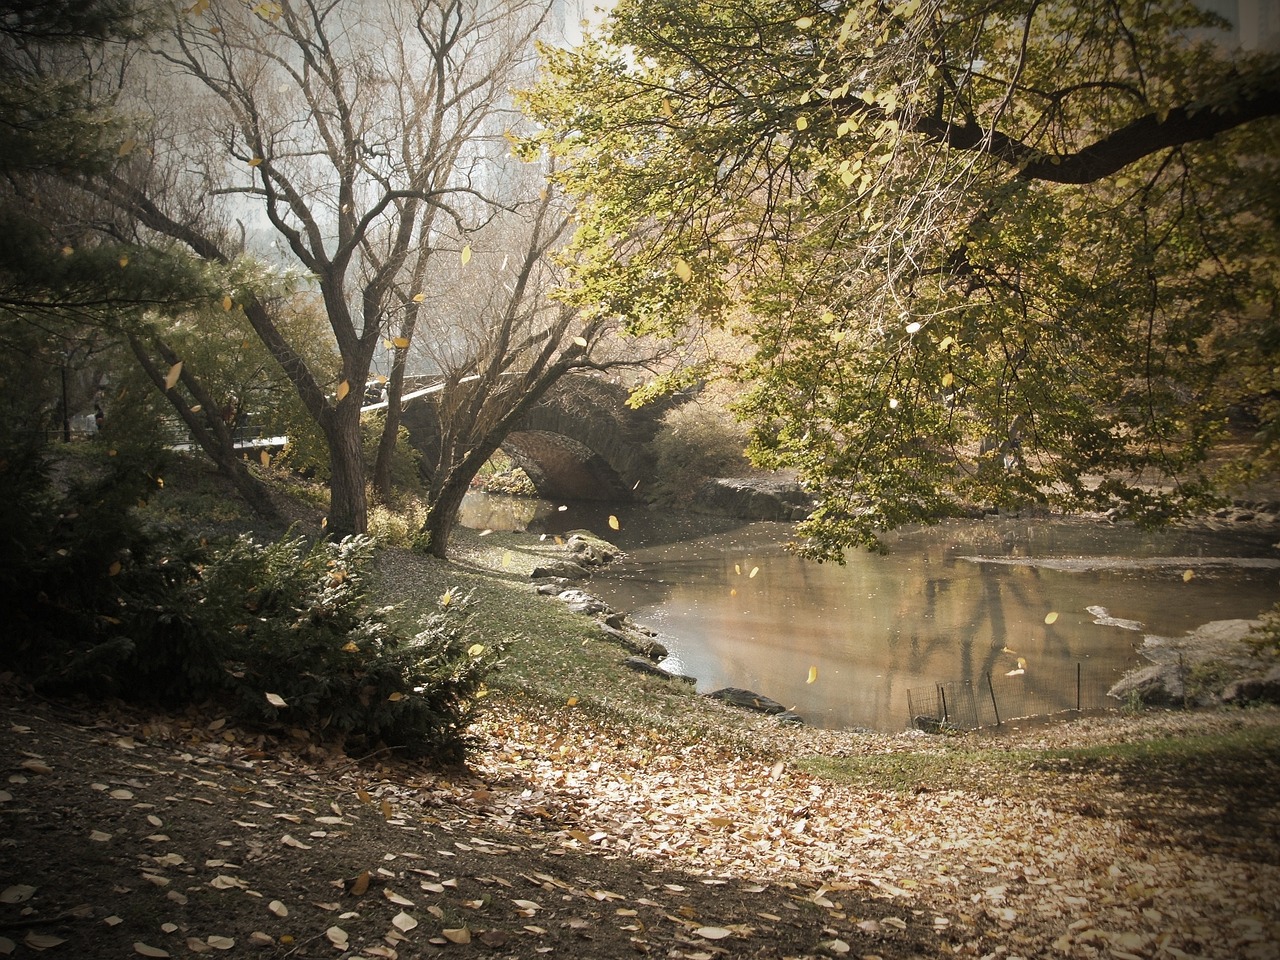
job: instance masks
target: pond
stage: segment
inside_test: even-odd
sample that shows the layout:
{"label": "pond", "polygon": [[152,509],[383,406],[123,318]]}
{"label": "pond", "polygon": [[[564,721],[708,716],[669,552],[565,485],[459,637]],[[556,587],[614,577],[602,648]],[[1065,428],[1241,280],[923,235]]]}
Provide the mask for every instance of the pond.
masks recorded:
{"label": "pond", "polygon": [[[522,517],[503,527],[499,514],[510,498],[487,498],[463,513],[467,525],[555,533],[584,526],[615,542],[628,553],[588,586],[591,593],[660,633],[673,658],[664,667],[696,677],[701,693],[727,686],[743,687],[777,700],[817,727],[901,730],[911,721],[907,691],[929,691],[941,683],[1001,678],[1000,690],[1021,686],[1063,709],[1076,706],[1078,677],[1087,703],[1096,703],[1123,672],[1143,662],[1137,652],[1145,635],[1179,636],[1211,620],[1255,617],[1280,599],[1280,554],[1272,548],[1278,532],[1141,531],[1126,525],[1058,519],[952,521],[890,535],[888,556],[853,551],[844,566],[800,560],[783,548],[793,529],[787,524],[745,522],[589,504],[515,500]],[[607,525],[611,513],[621,521],[617,532]]]}

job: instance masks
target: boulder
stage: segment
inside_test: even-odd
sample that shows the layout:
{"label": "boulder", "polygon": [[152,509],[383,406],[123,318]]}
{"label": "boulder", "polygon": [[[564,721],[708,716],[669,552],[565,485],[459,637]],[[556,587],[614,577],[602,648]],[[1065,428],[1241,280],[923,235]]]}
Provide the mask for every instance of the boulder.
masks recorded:
{"label": "boulder", "polygon": [[1134,697],[1141,703],[1151,706],[1182,706],[1185,700],[1186,690],[1182,678],[1182,671],[1178,663],[1156,663],[1130,672],[1108,690],[1108,696],[1124,701]]}
{"label": "boulder", "polygon": [[813,499],[797,484],[792,481],[766,477],[742,477],[738,478],[721,478],[705,481],[696,491],[691,507],[692,511],[751,520],[790,521],[805,519],[813,509]]}
{"label": "boulder", "polygon": [[600,627],[603,638],[620,646],[634,654],[648,658],[655,662],[666,658],[669,654],[668,650],[660,643],[645,635],[629,631],[617,629],[602,623]]}
{"label": "boulder", "polygon": [[579,581],[587,579],[590,575],[589,569],[581,564],[573,560],[563,559],[565,560],[553,560],[534,567],[530,579],[537,580],[552,578]]}
{"label": "boulder", "polygon": [[1222,700],[1227,703],[1240,704],[1262,702],[1276,704],[1280,704],[1280,666],[1265,675],[1238,679],[1228,684],[1222,691]]}
{"label": "boulder", "polygon": [[669,672],[650,660],[640,656],[630,656],[623,661],[623,665],[631,669],[666,679],[677,680],[690,685],[696,684],[696,678]]}
{"label": "boulder", "polygon": [[780,703],[762,695],[745,689],[729,687],[720,689],[706,695],[712,698],[742,708],[775,715],[786,713],[786,708]]}

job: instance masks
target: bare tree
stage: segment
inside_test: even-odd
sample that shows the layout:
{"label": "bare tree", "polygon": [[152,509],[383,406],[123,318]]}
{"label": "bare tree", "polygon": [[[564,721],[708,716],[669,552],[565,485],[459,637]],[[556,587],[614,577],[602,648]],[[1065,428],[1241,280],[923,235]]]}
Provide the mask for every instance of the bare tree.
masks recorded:
{"label": "bare tree", "polygon": [[[179,242],[209,261],[227,265],[245,252],[277,257],[309,275],[337,345],[341,369],[317,369],[252,289],[229,290],[325,435],[331,461],[330,533],[362,532],[366,527],[366,485],[359,424],[364,389],[385,342],[395,349],[391,392],[395,395],[422,305],[434,300],[437,280],[461,270],[475,236],[497,218],[526,221],[529,243],[511,256],[527,265],[513,293],[493,296],[487,322],[494,348],[472,355],[470,370],[514,369],[525,358],[545,377],[593,360],[608,324],[561,311],[530,340],[528,284],[558,236],[546,197],[514,191],[505,133],[517,119],[507,91],[534,67],[534,41],[550,9],[547,0],[299,0],[289,3],[200,3],[178,6],[170,35],[122,73],[124,94],[153,118],[133,149],[111,171],[84,182],[157,237]],[[493,380],[507,404],[519,406],[539,381]],[[480,289],[498,280],[476,270],[467,282]],[[452,342],[457,333],[445,324],[431,334]],[[393,443],[398,420],[393,412],[386,427]],[[440,372],[462,379],[461,367]]]}

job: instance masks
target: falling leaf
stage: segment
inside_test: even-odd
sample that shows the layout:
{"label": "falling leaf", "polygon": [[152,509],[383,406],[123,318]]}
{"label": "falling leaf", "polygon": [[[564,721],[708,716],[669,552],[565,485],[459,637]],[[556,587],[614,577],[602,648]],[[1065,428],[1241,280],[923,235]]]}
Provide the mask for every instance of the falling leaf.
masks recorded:
{"label": "falling leaf", "polygon": [[1183,582],[1189,582],[1195,577],[1195,573],[1193,569],[1186,569],[1182,575]]}
{"label": "falling leaf", "polygon": [[151,946],[143,942],[138,941],[133,944],[134,952],[142,956],[156,958],[165,958],[170,957],[170,953],[162,948]]}
{"label": "falling leaf", "polygon": [[941,382],[943,387],[950,387],[954,382],[954,375],[948,371],[943,377]]}
{"label": "falling leaf", "polygon": [[166,390],[172,389],[179,380],[183,366],[183,362],[179,361],[171,366],[164,379],[164,385]]}
{"label": "falling leaf", "polygon": [[808,128],[809,122],[805,116],[801,116],[796,119],[795,126],[798,131],[803,132]]}
{"label": "falling leaf", "polygon": [[405,337],[395,337],[392,342],[395,347],[399,349],[406,349],[410,344],[410,340]]}
{"label": "falling leaf", "polygon": [[473,657],[479,657],[484,653],[485,649],[483,644],[475,643],[468,648],[468,654]]}
{"label": "falling leaf", "polygon": [[342,401],[349,392],[350,390],[350,383],[345,379],[338,384],[335,395],[338,402]]}
{"label": "falling leaf", "polygon": [[264,450],[260,452],[259,458],[261,465],[265,468],[269,467],[272,459],[269,451]]}
{"label": "falling leaf", "polygon": [[273,693],[266,693],[265,696],[266,700],[273,706],[277,708],[283,708],[287,706],[286,702],[280,695]]}
{"label": "falling leaf", "polygon": [[514,558],[511,550],[506,550],[503,555],[501,564],[503,568],[509,568]]}
{"label": "falling leaf", "polygon": [[263,158],[259,157],[252,157],[248,162],[249,167],[256,167],[263,162]]}
{"label": "falling leaf", "polygon": [[129,264],[129,259],[127,255],[123,255],[118,259],[119,266],[125,267]]}
{"label": "falling leaf", "polygon": [[905,329],[908,334],[913,334],[917,332],[921,329],[922,325],[919,321],[914,321],[907,324]]}
{"label": "falling leaf", "polygon": [[807,29],[813,25],[813,18],[808,16],[802,16],[794,22],[797,29],[803,30]]}
{"label": "falling leaf", "polygon": [[618,518],[614,515],[610,515],[608,518],[608,524],[612,530],[620,530],[620,524]]}
{"label": "falling leaf", "polygon": [[470,262],[472,255],[471,245],[467,244],[462,249],[460,257],[461,263],[464,266]]}
{"label": "falling leaf", "polygon": [[1043,622],[1047,625],[1051,625],[1057,621],[1058,617],[1058,612],[1049,612],[1045,617]]}
{"label": "falling leaf", "polygon": [[425,301],[426,297],[425,293],[419,292],[413,296],[412,300],[416,303],[420,303]]}
{"label": "falling leaf", "polygon": [[573,707],[579,704],[579,698],[576,696],[570,696],[566,701],[566,706]]}
{"label": "falling leaf", "polygon": [[692,275],[692,269],[689,263],[682,258],[678,258],[675,263],[674,268],[676,274],[679,279],[685,282],[691,281]]}
{"label": "falling leaf", "polygon": [[755,578],[759,572],[759,567],[753,567],[748,575],[748,578],[751,579]]}
{"label": "falling leaf", "polygon": [[581,336],[575,336],[573,339],[573,343],[581,348],[585,348],[589,345],[587,340]]}
{"label": "falling leaf", "polygon": [[816,666],[811,665],[808,671],[808,675],[806,681],[807,684],[812,684],[816,681],[818,674]]}

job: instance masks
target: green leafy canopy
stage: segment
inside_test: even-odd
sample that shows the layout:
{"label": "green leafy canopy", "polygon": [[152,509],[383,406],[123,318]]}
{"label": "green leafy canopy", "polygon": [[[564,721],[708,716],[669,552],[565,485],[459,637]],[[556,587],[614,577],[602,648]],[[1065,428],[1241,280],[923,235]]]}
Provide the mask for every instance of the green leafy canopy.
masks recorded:
{"label": "green leafy canopy", "polygon": [[560,179],[579,204],[572,293],[584,305],[626,316],[636,330],[677,334],[685,324],[710,317],[750,340],[749,358],[729,368],[745,388],[738,411],[752,426],[752,456],[764,466],[795,468],[822,504],[802,530],[812,554],[830,559],[888,527],[983,506],[1122,510],[1139,519],[1161,519],[1212,499],[1223,486],[1204,465],[1232,407],[1249,407],[1263,425],[1254,465],[1273,463],[1277,280],[1277,112],[1280,108],[1280,62],[1274,54],[1224,51],[1220,21],[1182,0],[1039,2],[1033,0],[806,3],[622,1],[600,31],[574,50],[548,51],[543,81],[525,100],[544,132],[524,146],[559,153]]}

